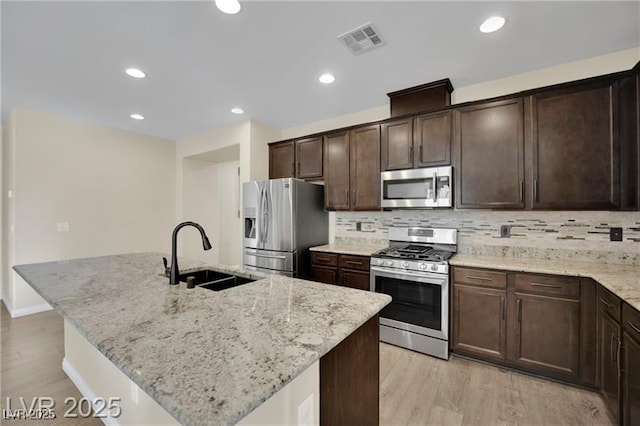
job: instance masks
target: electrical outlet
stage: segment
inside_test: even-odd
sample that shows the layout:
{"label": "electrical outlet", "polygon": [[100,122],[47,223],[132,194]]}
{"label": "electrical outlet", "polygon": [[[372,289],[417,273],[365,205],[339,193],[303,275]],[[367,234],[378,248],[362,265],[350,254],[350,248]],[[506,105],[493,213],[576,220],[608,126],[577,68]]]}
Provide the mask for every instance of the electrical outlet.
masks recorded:
{"label": "electrical outlet", "polygon": [[298,407],[298,419],[297,424],[300,426],[310,426],[314,425],[314,395],[312,392]]}
{"label": "electrical outlet", "polygon": [[67,222],[61,222],[57,223],[57,232],[69,232],[69,223]]}
{"label": "electrical outlet", "polygon": [[509,238],[510,236],[510,225],[501,225],[500,230],[500,236],[503,238]]}
{"label": "electrical outlet", "polygon": [[623,229],[620,227],[613,227],[611,228],[610,229],[610,241],[622,241],[623,239]]}
{"label": "electrical outlet", "polygon": [[356,221],[356,231],[361,231],[362,229],[362,224],[359,220],[357,223]]}

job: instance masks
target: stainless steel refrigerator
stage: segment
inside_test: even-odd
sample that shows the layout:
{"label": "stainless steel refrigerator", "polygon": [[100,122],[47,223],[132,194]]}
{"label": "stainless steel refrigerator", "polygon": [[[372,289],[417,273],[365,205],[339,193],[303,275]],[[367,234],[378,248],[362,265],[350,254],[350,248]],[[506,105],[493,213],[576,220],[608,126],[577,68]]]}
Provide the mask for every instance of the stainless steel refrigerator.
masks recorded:
{"label": "stainless steel refrigerator", "polygon": [[324,210],[324,187],[291,178],[270,180],[250,182],[243,184],[244,234],[243,263],[245,269],[295,277],[310,278],[310,262],[309,247],[328,243],[328,215]]}

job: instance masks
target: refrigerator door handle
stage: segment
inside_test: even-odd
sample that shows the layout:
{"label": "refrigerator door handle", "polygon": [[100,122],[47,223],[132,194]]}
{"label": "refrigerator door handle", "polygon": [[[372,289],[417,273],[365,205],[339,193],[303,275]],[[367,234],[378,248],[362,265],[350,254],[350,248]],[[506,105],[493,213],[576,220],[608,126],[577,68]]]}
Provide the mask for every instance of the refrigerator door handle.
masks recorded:
{"label": "refrigerator door handle", "polygon": [[287,259],[287,257],[285,256],[270,255],[260,254],[255,252],[245,251],[245,254],[252,256],[261,258],[276,259]]}

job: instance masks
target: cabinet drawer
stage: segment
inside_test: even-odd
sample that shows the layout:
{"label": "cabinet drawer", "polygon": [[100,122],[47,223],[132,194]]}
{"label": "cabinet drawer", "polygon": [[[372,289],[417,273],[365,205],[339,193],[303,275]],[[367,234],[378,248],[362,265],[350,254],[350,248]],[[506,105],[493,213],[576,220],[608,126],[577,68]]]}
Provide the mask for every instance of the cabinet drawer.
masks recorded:
{"label": "cabinet drawer", "polygon": [[626,332],[638,342],[640,342],[640,313],[629,305],[625,303],[623,304],[622,313],[623,324],[622,325]]}
{"label": "cabinet drawer", "polygon": [[340,271],[340,285],[347,287],[368,291],[370,288],[370,275],[367,273],[356,272],[346,271]]}
{"label": "cabinet drawer", "polygon": [[597,302],[599,310],[607,313],[614,319],[619,323],[621,320],[621,300],[615,295],[600,285],[598,288],[598,298]]}
{"label": "cabinet drawer", "polygon": [[516,274],[515,279],[515,286],[516,290],[530,293],[554,296],[559,296],[578,300],[580,291],[579,283],[579,279],[575,278],[524,274]]}
{"label": "cabinet drawer", "polygon": [[311,252],[311,261],[312,265],[333,266],[338,266],[338,256],[337,254],[322,252]]}
{"label": "cabinet drawer", "polygon": [[368,273],[370,266],[370,257],[361,256],[345,255],[340,255],[339,260],[339,267],[347,269],[353,269],[367,271]]}
{"label": "cabinet drawer", "polygon": [[463,284],[467,284],[484,287],[499,288],[506,288],[507,284],[507,274],[504,272],[481,270],[455,267],[453,272],[454,282]]}

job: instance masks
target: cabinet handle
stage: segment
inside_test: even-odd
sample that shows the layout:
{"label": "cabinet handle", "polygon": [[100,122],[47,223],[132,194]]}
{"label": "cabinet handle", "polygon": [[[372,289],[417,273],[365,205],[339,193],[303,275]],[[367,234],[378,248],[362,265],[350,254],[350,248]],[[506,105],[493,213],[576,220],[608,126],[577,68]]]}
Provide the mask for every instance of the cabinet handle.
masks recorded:
{"label": "cabinet handle", "polygon": [[537,180],[538,179],[534,180],[534,201],[538,202],[538,182]]}
{"label": "cabinet handle", "polygon": [[505,300],[503,296],[501,296],[501,297],[501,304],[502,318],[504,321],[506,317]]}
{"label": "cabinet handle", "polygon": [[409,148],[409,162],[412,163],[413,163],[413,149],[414,149],[412,145]]}
{"label": "cabinet handle", "polygon": [[615,339],[618,341],[616,356],[616,363],[618,374],[619,377],[621,374],[620,356],[621,350],[621,339],[617,338],[619,339]]}
{"label": "cabinet handle", "polygon": [[300,166],[300,162],[297,162],[297,174],[300,174],[300,170],[301,170]]}
{"label": "cabinet handle", "polygon": [[316,260],[320,262],[330,262],[331,259],[330,258],[320,257],[315,257],[315,261]]}
{"label": "cabinet handle", "polygon": [[549,284],[539,283],[535,282],[531,282],[530,285],[534,287],[552,288],[555,289],[562,289],[562,286]]}
{"label": "cabinet handle", "polygon": [[611,309],[613,306],[613,304],[609,303],[601,297],[599,298],[601,302],[607,306],[607,308]]}
{"label": "cabinet handle", "polygon": [[517,323],[520,324],[521,320],[521,299],[517,300]]}
{"label": "cabinet handle", "polygon": [[361,265],[363,264],[362,261],[348,261],[345,263],[349,264],[356,265]]}
{"label": "cabinet handle", "polygon": [[520,201],[522,202],[524,199],[524,181],[521,180],[520,183]]}
{"label": "cabinet handle", "polygon": [[470,279],[478,280],[483,281],[492,281],[492,279],[491,278],[476,276],[468,275],[467,278]]}
{"label": "cabinet handle", "polygon": [[640,328],[638,328],[633,324],[629,321],[627,321],[627,324],[634,330],[638,333],[640,333]]}
{"label": "cabinet handle", "polygon": [[610,358],[613,362],[614,358],[614,353],[613,349],[614,341],[614,334],[612,331],[610,338]]}
{"label": "cabinet handle", "polygon": [[420,145],[419,150],[419,163],[422,163],[423,157],[423,145]]}

